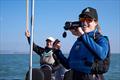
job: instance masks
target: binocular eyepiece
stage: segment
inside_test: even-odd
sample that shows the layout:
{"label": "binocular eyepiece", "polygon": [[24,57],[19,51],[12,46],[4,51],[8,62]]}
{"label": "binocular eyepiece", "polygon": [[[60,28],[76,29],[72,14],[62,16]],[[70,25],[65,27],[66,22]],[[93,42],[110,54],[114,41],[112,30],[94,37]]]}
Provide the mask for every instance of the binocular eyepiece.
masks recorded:
{"label": "binocular eyepiece", "polygon": [[83,27],[83,23],[79,22],[81,21],[76,21],[72,22],[68,21],[65,23],[64,30],[65,30],[62,35],[64,39],[65,37],[66,39],[67,35],[66,31],[72,29],[78,28],[79,27]]}

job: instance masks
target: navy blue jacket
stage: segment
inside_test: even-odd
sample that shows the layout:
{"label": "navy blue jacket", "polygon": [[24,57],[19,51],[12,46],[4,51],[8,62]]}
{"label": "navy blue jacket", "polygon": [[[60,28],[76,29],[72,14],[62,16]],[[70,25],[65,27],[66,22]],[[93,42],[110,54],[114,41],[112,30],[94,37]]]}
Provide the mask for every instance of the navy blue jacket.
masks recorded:
{"label": "navy blue jacket", "polygon": [[81,36],[82,37],[77,38],[77,39],[72,47],[69,55],[68,58],[64,57],[64,56],[61,51],[62,50],[58,50],[56,51],[57,55],[56,55],[60,60],[60,61],[63,65],[65,67],[68,69],[71,69],[77,71],[86,73],[90,73],[91,72],[91,68],[92,64],[94,61],[94,60],[96,57],[96,55],[99,60],[104,60],[106,58],[109,48],[109,44],[107,39],[103,36],[97,32],[96,33],[97,36],[99,36],[96,41],[94,38],[94,31],[91,32],[90,32],[86,34],[86,33]]}

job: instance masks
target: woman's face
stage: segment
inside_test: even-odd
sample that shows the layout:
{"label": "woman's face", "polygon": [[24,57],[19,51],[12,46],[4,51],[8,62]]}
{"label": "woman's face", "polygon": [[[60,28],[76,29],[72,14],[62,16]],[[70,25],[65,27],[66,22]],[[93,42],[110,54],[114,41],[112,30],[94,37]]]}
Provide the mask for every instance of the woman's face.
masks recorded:
{"label": "woman's face", "polygon": [[81,18],[78,20],[82,22],[84,26],[83,25],[82,30],[86,33],[90,32],[96,29],[96,27],[98,24],[99,23],[95,20],[91,18]]}

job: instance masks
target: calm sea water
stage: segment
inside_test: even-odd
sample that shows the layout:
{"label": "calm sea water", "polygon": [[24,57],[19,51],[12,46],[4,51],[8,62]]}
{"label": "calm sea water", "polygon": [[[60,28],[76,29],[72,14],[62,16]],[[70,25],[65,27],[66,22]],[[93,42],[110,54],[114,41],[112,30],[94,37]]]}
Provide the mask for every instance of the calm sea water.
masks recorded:
{"label": "calm sea water", "polygon": [[[25,75],[29,68],[29,55],[27,54],[0,54],[0,80],[23,80],[25,79]],[[111,59],[111,63],[110,68],[108,72],[108,73],[105,74],[105,79],[108,80],[120,80],[120,63],[119,58],[120,60],[120,54],[112,54]],[[34,54],[33,57],[33,67],[35,67],[39,68],[39,56]]]}

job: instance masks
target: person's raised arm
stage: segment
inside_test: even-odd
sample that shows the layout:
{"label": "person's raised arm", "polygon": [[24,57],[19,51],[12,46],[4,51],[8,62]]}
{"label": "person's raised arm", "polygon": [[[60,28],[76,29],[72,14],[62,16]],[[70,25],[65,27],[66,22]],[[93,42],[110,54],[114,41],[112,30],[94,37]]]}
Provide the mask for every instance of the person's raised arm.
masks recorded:
{"label": "person's raised arm", "polygon": [[[44,48],[40,47],[33,42],[33,50],[39,55],[40,55],[44,52]],[[26,29],[25,35],[27,38],[29,45],[30,43],[30,32],[27,30]]]}

